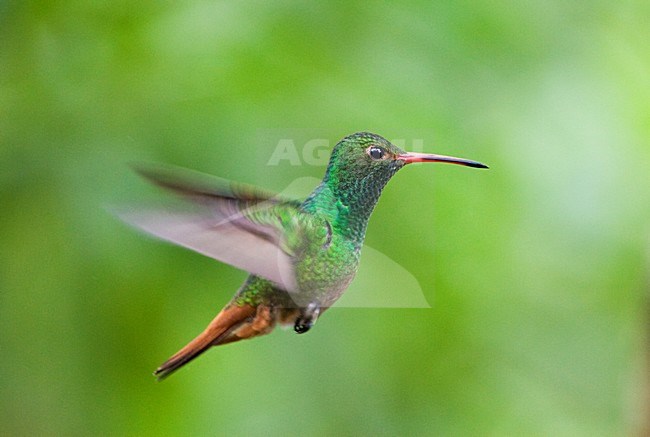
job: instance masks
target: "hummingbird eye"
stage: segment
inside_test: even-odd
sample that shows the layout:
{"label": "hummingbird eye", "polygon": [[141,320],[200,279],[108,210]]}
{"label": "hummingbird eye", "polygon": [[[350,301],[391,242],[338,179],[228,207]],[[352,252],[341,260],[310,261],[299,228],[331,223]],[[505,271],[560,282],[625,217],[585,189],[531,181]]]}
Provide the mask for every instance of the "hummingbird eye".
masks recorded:
{"label": "hummingbird eye", "polygon": [[386,154],[386,153],[382,148],[374,146],[370,146],[367,150],[368,155],[374,160],[380,160],[384,158]]}

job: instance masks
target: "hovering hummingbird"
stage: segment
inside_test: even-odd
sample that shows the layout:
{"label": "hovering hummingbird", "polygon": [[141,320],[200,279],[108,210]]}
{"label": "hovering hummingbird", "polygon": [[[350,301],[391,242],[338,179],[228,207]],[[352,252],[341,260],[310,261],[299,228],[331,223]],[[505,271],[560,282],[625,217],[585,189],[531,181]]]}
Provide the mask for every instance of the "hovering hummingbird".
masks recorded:
{"label": "hovering hummingbird", "polygon": [[156,185],[172,191],[189,201],[188,207],[181,209],[161,208],[145,211],[118,213],[123,220],[153,235],[250,272],[249,276],[231,300],[218,314],[203,332],[155,370],[154,375],[163,379],[211,347],[267,334],[278,324],[293,326],[295,332],[301,334],[310,330],[320,315],[342,295],[356,274],[368,221],[385,185],[398,170],[410,163],[431,162],[453,163],[476,168],[489,168],[480,162],[440,155],[405,152],[377,134],[362,132],[345,137],[334,148],[323,180],[304,201],[287,200],[261,189],[174,167],[137,167],[136,171]]}

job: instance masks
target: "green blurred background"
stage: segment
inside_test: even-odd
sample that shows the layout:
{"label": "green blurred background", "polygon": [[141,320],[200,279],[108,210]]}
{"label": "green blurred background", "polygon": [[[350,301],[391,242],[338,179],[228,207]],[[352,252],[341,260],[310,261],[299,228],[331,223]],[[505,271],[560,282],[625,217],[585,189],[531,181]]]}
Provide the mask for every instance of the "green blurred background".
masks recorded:
{"label": "green blurred background", "polygon": [[[648,431],[647,309],[650,257],[650,3],[646,1],[478,1],[436,3],[208,1],[175,2],[0,1],[0,432],[4,435],[82,435],[300,434],[571,435],[637,435]],[[287,331],[211,351],[161,385],[149,373],[202,329],[242,282],[245,273],[184,250],[141,237],[106,212],[105,206],[153,193],[127,168],[130,161],[145,160],[173,163],[280,191],[298,177],[321,177],[323,166],[266,165],[279,138],[290,132],[334,141],[358,130],[371,130],[389,138],[424,139],[424,150],[476,159],[490,164],[489,172],[446,166],[407,168],[390,183],[369,225],[368,244],[406,268],[419,282],[432,309],[332,308],[307,336]],[[379,270],[376,274],[400,293],[400,279]]]}

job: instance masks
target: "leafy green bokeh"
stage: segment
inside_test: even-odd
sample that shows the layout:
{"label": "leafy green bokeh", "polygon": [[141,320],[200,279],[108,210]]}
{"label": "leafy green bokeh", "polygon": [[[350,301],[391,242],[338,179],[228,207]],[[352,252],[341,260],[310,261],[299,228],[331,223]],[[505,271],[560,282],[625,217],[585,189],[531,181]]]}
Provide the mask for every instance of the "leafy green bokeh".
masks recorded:
{"label": "leafy green bokeh", "polygon": [[[650,232],[650,3],[644,0],[551,2],[411,2],[404,4],[365,2],[160,2],[0,1],[0,202],[0,433],[6,435],[89,434],[138,435],[247,434],[622,435],[641,434],[648,425],[647,309]],[[321,177],[323,166],[267,165],[279,137],[326,138],[331,142],[358,130],[371,130],[392,139],[423,140],[425,150],[477,159],[491,165],[489,172],[445,166],[406,168],[389,184],[371,221],[367,242],[417,277],[432,309],[331,309],[308,335],[298,336],[289,331],[211,351],[160,385],[149,373],[202,329],[245,278],[245,273],[184,250],[143,238],[114,219],[104,207],[152,193],[127,167],[130,161],[146,160],[172,163],[281,191],[298,177]],[[383,276],[400,293],[399,277]]]}

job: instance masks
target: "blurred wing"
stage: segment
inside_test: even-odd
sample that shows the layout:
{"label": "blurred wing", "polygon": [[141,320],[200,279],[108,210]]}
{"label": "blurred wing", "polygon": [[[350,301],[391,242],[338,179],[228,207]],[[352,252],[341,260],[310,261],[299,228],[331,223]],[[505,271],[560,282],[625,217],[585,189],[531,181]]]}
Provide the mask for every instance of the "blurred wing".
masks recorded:
{"label": "blurred wing", "polygon": [[[149,167],[137,167],[138,172],[156,184],[181,195],[192,202],[192,207],[182,210],[163,208],[140,211],[121,210],[116,213],[122,220],[155,236],[206,255],[272,281],[287,291],[297,291],[296,278],[293,269],[297,248],[288,244],[287,236],[302,232],[299,203],[275,198],[271,193],[249,186],[187,170],[169,167]],[[291,241],[301,241],[292,237]]]}
{"label": "blurred wing", "polygon": [[134,170],[154,184],[192,200],[202,203],[208,203],[212,199],[229,199],[253,203],[268,201],[274,203],[288,203],[297,205],[300,203],[278,198],[275,193],[250,185],[238,183],[211,175],[179,167],[166,165],[138,163],[133,165]]}

